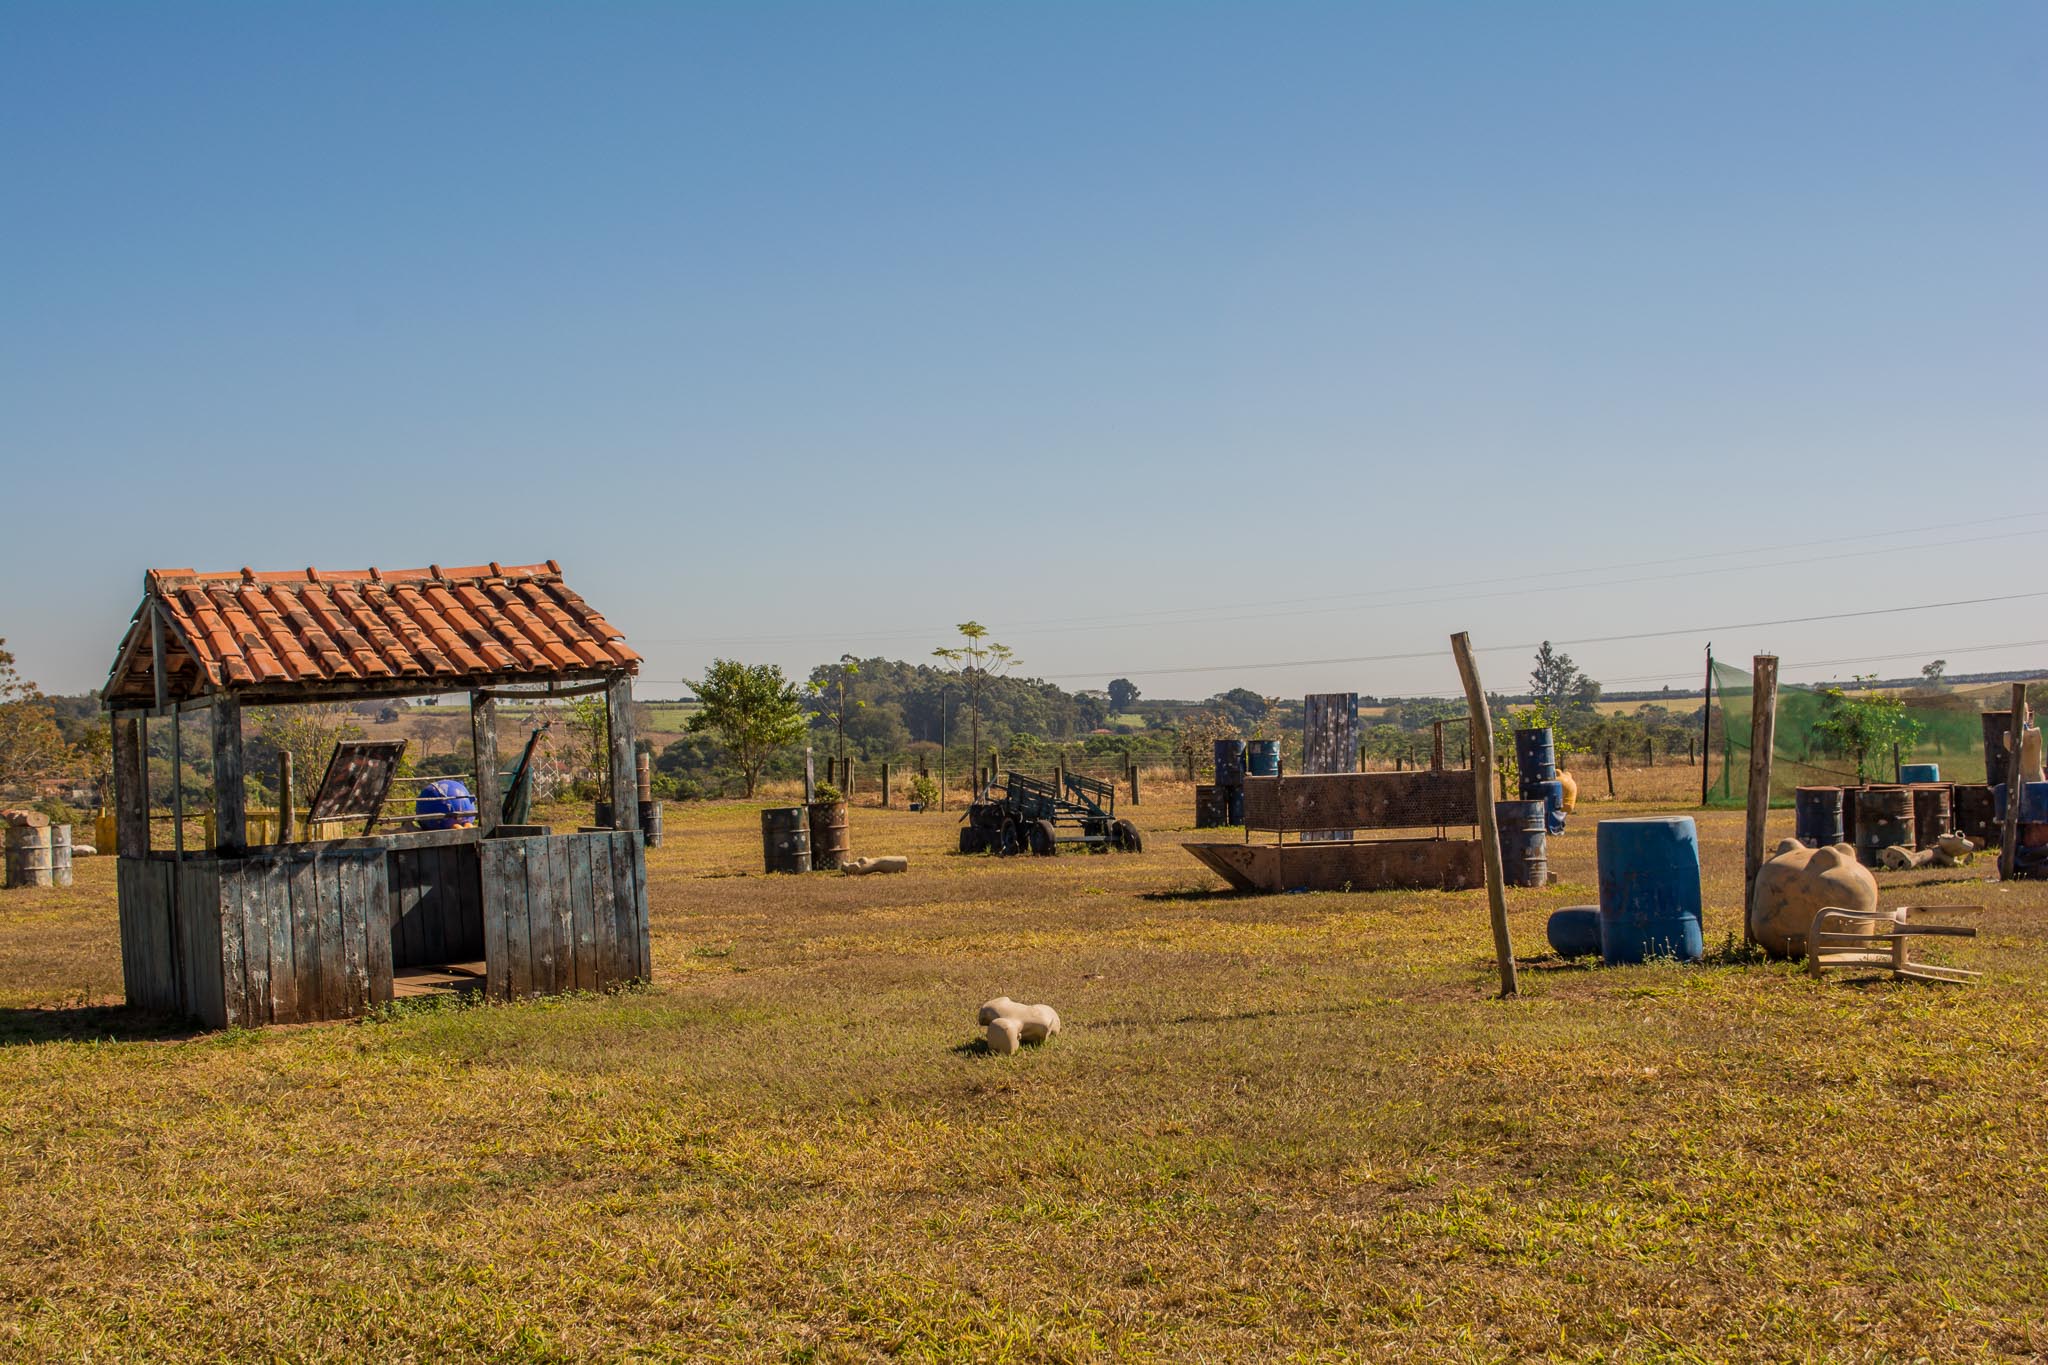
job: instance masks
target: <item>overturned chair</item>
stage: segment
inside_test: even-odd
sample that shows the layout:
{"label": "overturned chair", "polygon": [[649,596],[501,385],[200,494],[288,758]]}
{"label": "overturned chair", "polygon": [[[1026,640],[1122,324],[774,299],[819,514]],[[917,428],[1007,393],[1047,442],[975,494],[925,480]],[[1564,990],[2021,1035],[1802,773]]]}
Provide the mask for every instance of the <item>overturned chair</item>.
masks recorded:
{"label": "overturned chair", "polygon": [[1976,937],[1975,927],[1908,923],[1911,909],[1976,910],[1978,906],[1943,906],[1939,907],[1907,907],[1888,912],[1824,908],[1815,915],[1806,943],[1809,971],[1818,978],[1827,969],[1871,968],[1889,971],[1894,979],[1962,983],[1978,978],[1981,973],[1960,968],[1913,961],[1908,948],[1915,937]]}

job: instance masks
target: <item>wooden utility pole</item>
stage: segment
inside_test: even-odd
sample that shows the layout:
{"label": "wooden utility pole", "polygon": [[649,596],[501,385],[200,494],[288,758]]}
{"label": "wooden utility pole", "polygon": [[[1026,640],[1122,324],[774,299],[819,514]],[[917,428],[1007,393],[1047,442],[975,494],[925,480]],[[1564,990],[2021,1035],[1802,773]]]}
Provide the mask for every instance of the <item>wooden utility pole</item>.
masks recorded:
{"label": "wooden utility pole", "polygon": [[2007,753],[2006,812],[2002,830],[2001,851],[1998,866],[2001,882],[2015,879],[2017,868],[2018,831],[2026,783],[2021,765],[2027,716],[2026,684],[2022,682],[2011,685],[2011,717]]}
{"label": "wooden utility pole", "polygon": [[1711,647],[1711,643],[1707,645],[1705,681],[1703,688],[1702,727],[1699,744],[1701,773],[1700,806],[1704,808],[1708,804],[1710,738],[1713,671]]}
{"label": "wooden utility pole", "polygon": [[1493,797],[1494,758],[1490,712],[1473,658],[1468,634],[1461,631],[1450,638],[1468,701],[1468,740],[1475,791],[1475,801],[1487,887],[1490,918],[1503,998],[1517,995],[1516,966],[1509,934],[1496,809]]}
{"label": "wooden utility pole", "polygon": [[1774,739],[1778,660],[1774,655],[1755,656],[1752,697],[1751,746],[1745,844],[1744,911],[1744,943],[1754,944],[1752,907],[1754,886],[1764,859],[1765,829],[1769,806]]}

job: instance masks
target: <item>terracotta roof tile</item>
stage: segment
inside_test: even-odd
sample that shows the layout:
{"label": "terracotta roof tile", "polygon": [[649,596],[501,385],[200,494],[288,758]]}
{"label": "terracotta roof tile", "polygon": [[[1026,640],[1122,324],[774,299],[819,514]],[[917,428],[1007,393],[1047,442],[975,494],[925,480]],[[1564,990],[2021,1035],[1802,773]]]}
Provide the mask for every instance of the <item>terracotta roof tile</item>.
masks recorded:
{"label": "terracotta roof tile", "polygon": [[149,612],[153,602],[164,617],[170,694],[180,699],[206,691],[260,689],[266,695],[301,694],[308,699],[362,685],[448,682],[452,691],[480,679],[544,681],[555,677],[638,671],[639,658],[610,623],[563,583],[557,563],[406,570],[197,573],[187,569],[149,571],[145,601],[131,622],[105,693],[110,701],[148,702],[154,698]]}

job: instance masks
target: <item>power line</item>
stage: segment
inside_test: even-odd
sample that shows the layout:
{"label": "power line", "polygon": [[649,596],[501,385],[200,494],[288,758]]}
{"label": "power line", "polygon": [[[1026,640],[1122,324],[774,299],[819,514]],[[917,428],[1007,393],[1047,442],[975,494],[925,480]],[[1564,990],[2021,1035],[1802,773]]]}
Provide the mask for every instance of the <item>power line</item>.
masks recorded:
{"label": "power line", "polygon": [[[1557,640],[1550,642],[1555,645],[1581,646],[1771,627],[1902,614],[1912,612],[2008,602],[2048,597],[2048,589],[2032,592],[1895,607],[1818,614],[1797,617]],[[1196,665],[1142,669],[1096,669],[1043,676],[1049,681],[1121,676],[1153,676],[1365,664],[1441,657],[1445,649],[1440,648],[1363,656],[1349,656],[1250,663]],[[1476,652],[1534,650],[1541,641],[1476,647]]]}
{"label": "power line", "polygon": [[[1950,540],[1890,546],[1760,564],[1730,565],[1678,573],[1590,583],[1536,586],[1541,580],[1611,572],[1865,541],[1895,536],[2048,517],[2048,512],[2028,512],[1771,546],[1563,569],[1543,570],[1401,588],[1193,607],[1165,608],[1144,612],[1041,619],[1007,623],[1002,629],[1012,632],[1064,626],[1077,630],[1124,629],[1137,624],[1202,624],[1339,610],[1323,606],[1307,612],[1278,612],[1272,609],[1336,602],[1359,602],[1397,592],[1431,593],[1498,584],[1521,584],[1513,591],[1476,597],[1525,595],[1531,592],[1555,592],[1627,582],[1654,581],[1951,547]],[[640,637],[644,644],[805,644],[817,639],[823,631],[798,634],[668,637]],[[932,637],[949,627],[894,628],[833,636],[840,642]],[[1476,600],[1475,596],[1439,598],[1419,598],[1365,605],[1371,610]],[[2019,538],[2042,533],[2036,529],[1991,537],[1973,536],[1972,541]],[[1257,611],[1254,617],[1218,617],[1216,612]]]}

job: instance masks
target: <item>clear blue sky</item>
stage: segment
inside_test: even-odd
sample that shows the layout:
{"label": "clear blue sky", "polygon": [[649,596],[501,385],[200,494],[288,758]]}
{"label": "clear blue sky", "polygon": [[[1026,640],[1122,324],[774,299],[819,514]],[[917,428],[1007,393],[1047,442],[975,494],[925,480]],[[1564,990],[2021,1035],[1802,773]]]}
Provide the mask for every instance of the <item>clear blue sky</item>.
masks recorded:
{"label": "clear blue sky", "polygon": [[[0,634],[50,690],[98,684],[148,566],[358,567],[556,559],[649,657],[647,696],[723,654],[800,666],[850,651],[918,658],[971,616],[1071,687],[1127,672],[1149,693],[1449,690],[1448,632],[1468,628],[1481,646],[1741,623],[2047,588],[2048,505],[2035,504],[2048,432],[2048,6],[1983,4],[93,5],[16,3],[0,16]],[[2046,597],[2022,603],[1715,633],[1717,653],[1822,661],[2048,638]],[[1607,678],[1691,678],[1704,635],[1572,646]],[[1150,669],[1419,652],[1428,658],[1178,675]],[[1950,654],[1955,671],[2048,663],[2040,645]],[[1527,658],[1491,653],[1488,682],[1517,685]]]}

